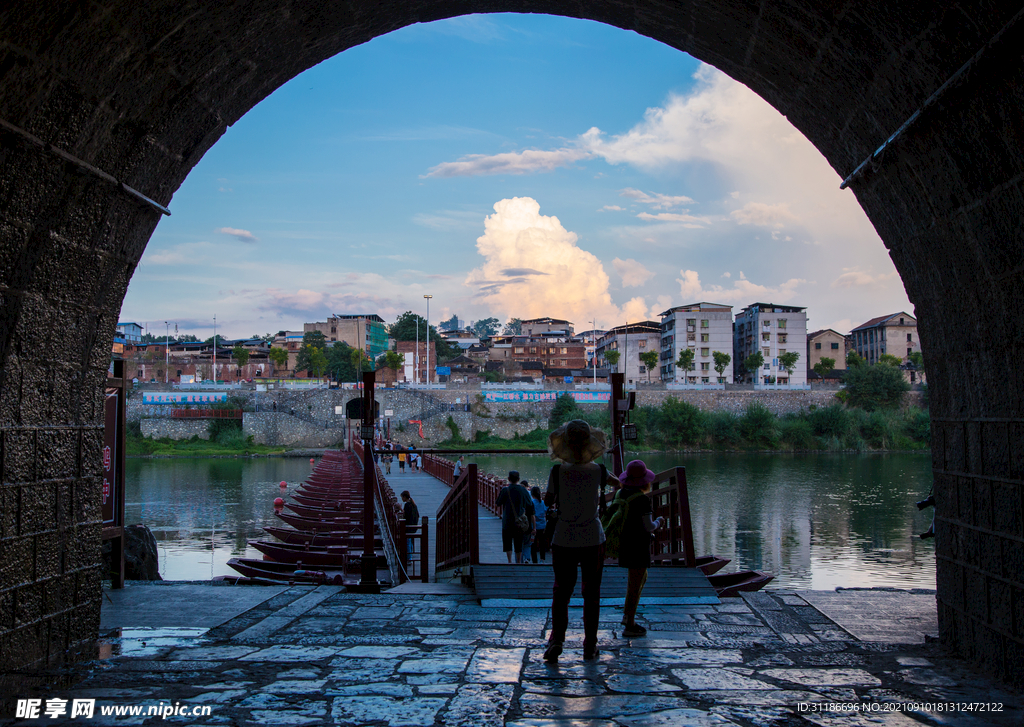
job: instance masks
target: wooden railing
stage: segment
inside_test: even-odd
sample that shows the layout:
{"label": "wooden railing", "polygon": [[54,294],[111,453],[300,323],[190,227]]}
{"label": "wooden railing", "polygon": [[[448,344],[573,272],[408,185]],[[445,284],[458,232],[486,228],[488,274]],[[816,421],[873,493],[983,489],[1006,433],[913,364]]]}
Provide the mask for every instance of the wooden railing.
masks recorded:
{"label": "wooden railing", "polygon": [[663,517],[667,526],[655,532],[652,548],[652,563],[665,565],[684,565],[688,567],[697,567],[693,539],[691,514],[688,493],[685,467],[675,467],[657,474],[650,493],[653,511],[652,518]]}
{"label": "wooden railing", "polygon": [[[479,473],[475,464],[470,464],[445,499],[437,513],[436,547],[437,551],[436,567],[438,571],[463,565],[479,563],[478,529],[479,515],[476,506],[482,506],[497,515],[502,514],[494,504],[501,489],[508,481],[494,475]],[[652,562],[663,565],[683,565],[696,568],[696,558],[693,541],[692,524],[685,467],[675,467],[657,474],[649,494],[652,503],[653,517],[663,517],[667,525],[655,532],[652,547]],[[454,466],[451,461],[433,454],[424,454],[424,471],[451,486]],[[614,476],[609,473],[609,486],[604,493],[606,503],[611,501],[618,489]],[[467,481],[470,468],[473,473],[473,483]],[[469,499],[473,498],[473,507],[469,506]]]}
{"label": "wooden railing", "polygon": [[470,464],[465,469],[437,510],[435,541],[435,568],[436,572],[478,564],[479,556],[478,472],[476,464]]}
{"label": "wooden railing", "polygon": [[[396,554],[401,563],[398,575],[400,583],[417,577],[423,582],[430,582],[428,551],[429,543],[428,518],[424,515],[420,525],[407,529],[405,524],[403,507],[390,484],[380,469],[379,465],[375,464],[373,474],[374,498],[379,518],[383,517],[386,526],[381,534],[382,539],[390,542],[389,552]],[[418,542],[421,557],[417,565],[410,564],[407,549],[409,537]],[[362,464],[364,460],[364,448],[361,440],[353,435],[350,448]]]}

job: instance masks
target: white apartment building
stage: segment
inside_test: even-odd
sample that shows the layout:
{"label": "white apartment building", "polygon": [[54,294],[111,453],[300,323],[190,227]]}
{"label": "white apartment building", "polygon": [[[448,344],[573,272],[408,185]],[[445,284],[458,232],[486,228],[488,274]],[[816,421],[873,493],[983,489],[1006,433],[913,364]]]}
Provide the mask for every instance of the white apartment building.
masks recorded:
{"label": "white apartment building", "polygon": [[[807,323],[806,308],[768,303],[754,303],[743,309],[736,317],[734,325],[734,360],[737,370],[741,368],[745,359],[758,350],[762,353],[765,362],[761,370],[755,373],[748,371],[745,378],[758,384],[767,384],[774,378],[775,383],[790,386],[807,386]],[[798,352],[800,356],[791,375],[779,365],[779,356],[788,351]]]}
{"label": "white apartment building", "polygon": [[[649,372],[640,357],[641,353],[659,350],[660,326],[656,321],[643,321],[613,328],[597,341],[596,353],[599,368],[608,367],[611,372],[623,372],[626,383],[658,381],[658,372],[654,368]],[[618,351],[620,356],[616,366],[609,365],[605,356],[607,351]]]}
{"label": "white apartment building", "polygon": [[[661,314],[660,369],[661,379],[668,383],[691,384],[724,384],[732,381],[735,359],[731,359],[721,375],[715,370],[714,352],[718,351],[733,357],[733,323],[732,306],[705,302],[701,302],[669,309]],[[687,349],[694,351],[694,365],[690,371],[685,371],[676,366],[680,352]]]}

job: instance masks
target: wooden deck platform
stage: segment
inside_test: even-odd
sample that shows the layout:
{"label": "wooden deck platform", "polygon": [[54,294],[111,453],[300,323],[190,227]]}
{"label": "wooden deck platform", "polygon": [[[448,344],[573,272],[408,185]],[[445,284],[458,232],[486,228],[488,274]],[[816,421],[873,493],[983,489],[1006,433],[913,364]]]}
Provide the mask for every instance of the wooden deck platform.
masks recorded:
{"label": "wooden deck platform", "polygon": [[[525,606],[550,607],[554,577],[550,562],[546,564],[484,564],[472,566],[473,585],[482,605],[486,607],[502,607]],[[683,567],[651,567],[640,604],[660,605],[719,604],[720,600],[707,578],[700,570]],[[601,603],[608,606],[623,605],[626,589],[627,569],[607,564],[602,574]],[[578,577],[571,605],[583,605]]]}

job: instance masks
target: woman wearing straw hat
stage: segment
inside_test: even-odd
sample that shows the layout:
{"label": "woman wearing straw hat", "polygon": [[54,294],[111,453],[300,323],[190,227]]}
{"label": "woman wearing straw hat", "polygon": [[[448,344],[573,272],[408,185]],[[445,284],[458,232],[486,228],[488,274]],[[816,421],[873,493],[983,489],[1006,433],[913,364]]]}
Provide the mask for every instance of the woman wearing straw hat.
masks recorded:
{"label": "woman wearing straw hat", "polygon": [[594,463],[606,450],[604,434],[591,428],[584,420],[573,420],[553,431],[547,440],[552,459],[563,462],[553,467],[549,476],[548,491],[554,493],[558,511],[558,519],[552,536],[551,551],[555,579],[552,604],[552,627],[544,657],[545,662],[556,662],[562,651],[568,623],[568,607],[576,581],[578,566],[582,574],[584,633],[583,655],[585,660],[595,659],[598,655],[597,636],[600,611],[600,588],[604,556],[605,535],[599,517],[599,505],[607,474],[605,466]]}
{"label": "woman wearing straw hat", "polygon": [[635,622],[636,612],[651,562],[651,536],[664,522],[662,518],[652,519],[652,505],[648,495],[656,474],[647,468],[643,460],[635,460],[630,462],[619,478],[621,489],[616,496],[626,503],[627,508],[620,538],[618,565],[628,569],[627,590],[625,599],[623,623],[625,627],[622,633],[625,638],[636,638],[646,636],[646,629]]}

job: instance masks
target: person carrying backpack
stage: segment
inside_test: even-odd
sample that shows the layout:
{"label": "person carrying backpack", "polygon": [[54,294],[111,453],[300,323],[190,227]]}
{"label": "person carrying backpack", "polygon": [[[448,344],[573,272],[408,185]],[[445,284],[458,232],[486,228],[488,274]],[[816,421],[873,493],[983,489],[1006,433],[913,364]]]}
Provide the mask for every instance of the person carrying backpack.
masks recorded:
{"label": "person carrying backpack", "polygon": [[621,487],[613,503],[615,512],[611,519],[617,521],[609,526],[610,530],[618,528],[618,565],[628,569],[627,586],[622,623],[624,627],[622,635],[627,638],[637,638],[646,636],[647,630],[635,621],[639,601],[651,563],[651,550],[652,534],[665,523],[663,518],[652,519],[652,505],[648,494],[656,474],[647,468],[643,460],[634,460],[628,464],[625,470],[619,477]]}
{"label": "person carrying backpack", "polygon": [[552,458],[563,463],[552,467],[548,482],[548,492],[554,494],[558,515],[551,542],[552,561],[555,580],[552,599],[552,628],[543,659],[550,664],[556,662],[561,654],[568,625],[568,607],[575,586],[578,567],[582,574],[583,617],[584,625],[583,659],[594,660],[599,654],[597,639],[600,611],[600,590],[604,557],[605,536],[598,513],[607,471],[605,467],[596,463],[606,449],[604,434],[581,420],[572,420],[549,434],[548,448]]}
{"label": "person carrying backpack", "polygon": [[[508,485],[501,489],[495,502],[495,508],[502,508],[502,544],[509,563],[523,563],[523,540],[535,529],[534,507],[528,490],[520,482],[520,473],[514,470],[508,473]],[[513,550],[515,555],[515,560],[513,560]]]}

